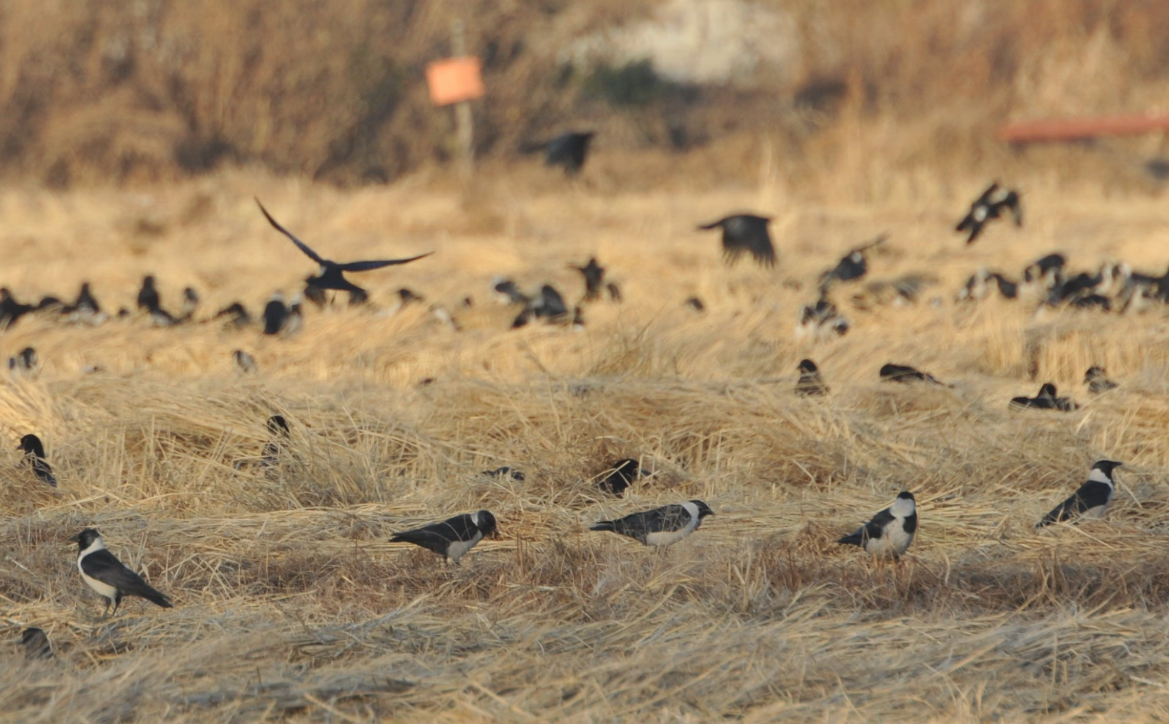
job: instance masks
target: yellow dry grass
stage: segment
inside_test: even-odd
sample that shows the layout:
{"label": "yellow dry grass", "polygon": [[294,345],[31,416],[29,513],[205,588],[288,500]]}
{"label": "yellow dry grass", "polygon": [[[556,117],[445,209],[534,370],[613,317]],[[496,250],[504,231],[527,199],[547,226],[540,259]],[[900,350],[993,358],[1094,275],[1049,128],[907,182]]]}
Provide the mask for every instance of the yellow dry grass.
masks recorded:
{"label": "yellow dry grass", "polygon": [[[0,646],[0,719],[8,721],[754,721],[1135,721],[1169,717],[1167,513],[1169,331],[1160,310],[1138,317],[1071,313],[1036,321],[1023,306],[993,302],[963,310],[950,301],[963,278],[984,263],[1015,273],[1030,259],[1060,248],[1084,269],[1115,257],[1158,272],[1165,265],[1163,198],[1107,199],[1036,178],[1026,188],[1027,228],[996,227],[969,249],[949,227],[982,179],[877,205],[806,204],[779,182],[702,192],[623,192],[533,171],[500,174],[466,197],[422,176],[390,187],[347,192],[240,170],[157,190],[0,191],[5,282],[20,298],[70,294],[87,278],[106,307],[131,306],[141,274],[157,274],[168,307],[188,283],[204,293],[204,315],[239,298],[255,311],[273,288],[292,292],[313,266],[265,224],[250,197],[257,193],[276,217],[332,259],[438,251],[426,261],[361,277],[383,310],[401,285],[453,310],[464,330],[454,333],[417,306],[395,314],[309,310],[305,331],[287,341],[205,324],[154,330],[141,318],[81,329],[28,318],[0,337],[4,357],[31,343],[45,360],[40,378],[0,383],[0,418],[9,448],[28,430],[42,435],[61,483],[54,493],[37,484],[10,451],[0,473],[4,554],[0,564],[0,605],[9,643],[28,625],[46,629],[58,653],[54,661],[25,663],[16,644]],[[854,311],[848,336],[813,346],[793,339],[798,306],[812,297],[810,281],[850,247],[884,230],[892,240],[870,263],[875,280],[928,271],[942,305]],[[582,286],[566,265],[596,254],[625,291],[626,303],[587,306],[585,332],[538,326],[508,331],[511,313],[490,302],[491,278],[504,273],[528,287],[549,280],[575,300]],[[131,598],[112,620],[77,575],[69,536],[97,526],[114,552],[177,602],[170,611]],[[717,512],[696,535],[660,554],[586,527],[599,518],[698,497]],[[503,533],[448,570],[426,552],[385,542],[398,529],[483,507],[496,512]],[[879,566],[834,543],[903,489],[920,501],[920,536],[902,564]],[[717,237],[692,228],[735,208],[771,213],[782,262],[775,272],[721,266]],[[1096,457],[1124,460],[1116,502],[1106,521],[1033,532],[1033,522],[1080,483]],[[264,444],[264,417],[279,411],[292,422],[294,456],[275,476],[233,466]],[[1008,413],[1006,401],[1049,379],[1086,406],[1074,414]],[[636,457],[655,472],[621,500],[603,499],[590,480],[617,457]],[[886,360],[916,365],[955,385],[947,390],[881,385],[875,371]],[[793,396],[794,364],[804,355],[816,359],[834,391],[822,402]],[[1079,380],[1088,364],[1104,364],[1123,388],[1091,400]],[[255,354],[261,374],[241,378],[230,365],[236,347]],[[486,480],[475,473],[506,464],[525,471],[524,483]],[[694,293],[708,304],[702,316],[681,306]]]}

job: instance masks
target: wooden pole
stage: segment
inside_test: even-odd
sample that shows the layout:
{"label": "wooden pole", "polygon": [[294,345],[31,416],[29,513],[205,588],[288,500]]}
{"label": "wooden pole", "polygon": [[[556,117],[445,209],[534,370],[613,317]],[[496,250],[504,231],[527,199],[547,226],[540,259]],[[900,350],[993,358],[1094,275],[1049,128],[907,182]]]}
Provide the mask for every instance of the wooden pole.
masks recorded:
{"label": "wooden pole", "polygon": [[[460,158],[460,174],[464,182],[471,181],[474,167],[473,146],[473,120],[470,101],[460,101],[455,106],[456,130],[456,137]],[[452,30],[452,53],[454,57],[462,57],[467,54],[464,27],[462,20],[454,20]]]}

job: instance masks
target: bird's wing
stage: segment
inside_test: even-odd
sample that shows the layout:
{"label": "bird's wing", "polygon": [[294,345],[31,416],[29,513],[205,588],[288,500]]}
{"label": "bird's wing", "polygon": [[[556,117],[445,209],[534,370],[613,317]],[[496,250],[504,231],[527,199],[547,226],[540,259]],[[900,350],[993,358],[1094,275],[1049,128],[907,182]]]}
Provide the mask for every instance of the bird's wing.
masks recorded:
{"label": "bird's wing", "polygon": [[350,272],[359,272],[378,269],[389,266],[404,264],[432,255],[435,252],[430,252],[409,258],[389,260],[363,261],[352,262],[338,265],[341,271]]}
{"label": "bird's wing", "polygon": [[300,250],[317,263],[323,266],[326,262],[321,257],[306,244],[278,223],[266,210],[257,198],[256,202],[265,217],[273,227],[289,238]]}
{"label": "bird's wing", "polygon": [[767,219],[743,217],[736,217],[729,220],[724,226],[723,242],[725,255],[736,256],[743,251],[749,251],[756,262],[765,267],[773,267],[777,261],[774,249],[767,227]]}
{"label": "bird's wing", "polygon": [[986,189],[976,200],[972,205],[972,208],[980,204],[986,204],[999,188],[997,181],[990,184]]}
{"label": "bird's wing", "polygon": [[646,533],[675,531],[685,527],[689,521],[689,515],[680,504],[672,504],[651,510],[632,514],[613,522],[617,532],[634,537],[643,537]]}
{"label": "bird's wing", "polygon": [[1078,490],[1046,515],[1036,527],[1041,527],[1052,523],[1067,520],[1073,516],[1081,514],[1092,508],[1108,503],[1111,490],[1107,484],[1094,481],[1087,481]]}
{"label": "bird's wing", "polygon": [[137,590],[147,585],[139,575],[125,566],[108,550],[103,549],[92,552],[81,559],[80,568],[88,576],[120,590],[129,592]]}
{"label": "bird's wing", "polygon": [[424,541],[441,541],[444,545],[449,542],[470,540],[479,531],[470,514],[463,514],[444,521],[412,530],[394,534],[393,540],[401,540],[425,545]]}
{"label": "bird's wing", "polygon": [[889,507],[876,513],[873,517],[864,527],[866,534],[869,539],[878,539],[882,537],[885,527],[895,521],[895,517],[891,514]]}
{"label": "bird's wing", "polygon": [[722,227],[727,220],[728,219],[725,218],[706,224],[701,224],[697,226],[697,230],[712,230],[716,228]]}

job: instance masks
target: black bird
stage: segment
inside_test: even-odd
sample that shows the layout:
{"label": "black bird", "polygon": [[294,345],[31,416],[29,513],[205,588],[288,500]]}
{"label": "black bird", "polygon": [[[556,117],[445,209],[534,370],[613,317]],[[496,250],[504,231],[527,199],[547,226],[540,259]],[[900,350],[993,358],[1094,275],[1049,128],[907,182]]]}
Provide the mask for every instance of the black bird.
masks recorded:
{"label": "black bird", "polygon": [[580,172],[586,160],[591,142],[596,132],[588,132],[568,132],[545,141],[523,144],[520,148],[521,153],[530,153],[543,152],[546,166],[561,166],[567,175],[574,176]]}
{"label": "black bird", "polygon": [[588,263],[583,266],[570,265],[570,267],[580,272],[584,277],[586,288],[585,295],[582,301],[594,301],[600,299],[603,282],[606,269],[599,265],[595,257],[589,259]]}
{"label": "black bird", "polygon": [[884,243],[888,239],[888,234],[881,234],[872,241],[852,250],[848,254],[841,258],[834,268],[823,273],[818,281],[821,289],[828,287],[835,281],[844,282],[853,281],[864,277],[868,270],[867,265],[866,252]]}
{"label": "black bird", "polygon": [[994,282],[1003,298],[1012,300],[1018,297],[1018,283],[1012,281],[999,272],[992,272],[986,269],[980,269],[968,279],[958,296],[958,301],[971,300],[980,300],[986,297],[990,289],[989,282]]}
{"label": "black bird", "polygon": [[749,252],[758,265],[769,268],[776,265],[776,254],[768,231],[769,217],[741,214],[726,217],[708,224],[698,226],[698,230],[722,229],[722,241],[724,262],[728,265],[733,265],[744,252]]}
{"label": "black bird", "polygon": [[496,282],[493,287],[497,301],[503,304],[522,304],[527,305],[529,301],[527,295],[523,294],[516,283],[510,279],[503,279]]}
{"label": "black bird", "polygon": [[1078,410],[1079,406],[1068,398],[1058,397],[1057,387],[1049,382],[1042,385],[1036,397],[1030,398],[1024,396],[1012,398],[1008,407],[1015,409],[1028,409],[1055,410],[1068,412]]}
{"label": "black bird", "polygon": [[429,256],[432,252],[408,258],[391,260],[360,261],[344,263],[339,263],[324,259],[303,242],[273,219],[257,198],[256,201],[265,217],[274,228],[283,234],[290,240],[306,255],[321,266],[319,275],[307,278],[306,283],[324,290],[328,289],[350,292],[352,301],[352,294],[358,292],[364,294],[364,290],[350,282],[343,276],[343,272],[362,272],[411,262]]}
{"label": "black bird", "polygon": [[147,584],[139,575],[125,566],[111,553],[107,550],[97,530],[89,528],[82,531],[75,538],[79,545],[78,568],[85,583],[97,593],[107,599],[104,615],[109,612],[110,603],[114,606],[113,612],[115,615],[123,596],[137,596],[148,600],[161,607],[171,608],[172,604],[167,597]]}
{"label": "black bird", "polygon": [[546,284],[541,287],[539,296],[532,300],[532,311],[536,317],[554,320],[564,317],[569,312],[562,296],[552,285]]}
{"label": "black bird", "polygon": [[400,308],[403,308],[412,303],[420,303],[425,301],[425,297],[404,286],[397,291],[400,303]]}
{"label": "black bird", "polygon": [[53,658],[53,651],[46,633],[40,628],[31,627],[26,629],[22,633],[21,644],[24,648],[26,658],[31,659],[49,659]]}
{"label": "black bird", "polygon": [[1107,378],[1105,370],[1098,366],[1091,366],[1085,373],[1084,383],[1087,385],[1091,394],[1100,394],[1117,388],[1119,385],[1115,382]]}
{"label": "black bird", "polygon": [[254,356],[243,350],[237,349],[232,352],[232,359],[237,370],[243,374],[252,374],[258,372],[258,367]]}
{"label": "black bird", "polygon": [[517,469],[507,466],[503,466],[493,470],[482,471],[480,474],[486,477],[499,478],[499,479],[508,478],[516,482],[522,482],[526,479],[523,472]]}
{"label": "black bird", "polygon": [[879,372],[879,376],[882,381],[887,381],[903,383],[918,382],[928,382],[939,385],[943,384],[930,374],[918,370],[910,366],[887,363],[880,368]]}
{"label": "black bird", "polygon": [[271,467],[279,464],[280,460],[291,440],[291,433],[288,423],[282,415],[274,415],[269,417],[266,424],[269,435],[269,439],[262,450],[260,465],[264,467]]}
{"label": "black bird", "polygon": [[704,303],[698,296],[691,296],[684,302],[684,306],[688,307],[694,311],[700,313],[704,312],[706,308]]}
{"label": "black bird", "polygon": [[34,347],[25,347],[18,354],[8,360],[9,371],[15,375],[34,375],[39,369],[39,357]]}
{"label": "black bird", "polygon": [[1122,463],[1108,460],[1100,460],[1093,465],[1087,481],[1072,495],[1052,510],[1035,525],[1036,529],[1053,523],[1066,521],[1075,516],[1090,518],[1099,518],[1103,516],[1115,491],[1113,476],[1114,469],[1122,466]]}
{"label": "black bird", "polygon": [[911,492],[903,491],[897,497],[891,506],[880,511],[866,524],[853,533],[840,539],[838,543],[859,546],[871,555],[875,556],[899,558],[908,549],[914,538],[917,527],[917,519],[915,499]]}
{"label": "black bird", "polygon": [[632,538],[647,546],[667,546],[686,538],[699,527],[703,518],[714,513],[702,500],[692,500],[682,504],[673,504],[647,511],[635,513],[619,519],[601,521],[591,527],[591,531],[609,531]]}
{"label": "black bird", "polygon": [[972,203],[968,212],[955,228],[957,232],[968,231],[967,245],[973,243],[980,235],[986,223],[992,220],[999,218],[1005,209],[1009,209],[1013,216],[1016,226],[1022,227],[1022,211],[1018,191],[1007,189],[1000,189],[998,183],[994,182]]}
{"label": "black bird", "polygon": [[811,336],[817,339],[829,334],[834,334],[839,337],[844,335],[850,330],[850,325],[847,319],[839,313],[835,304],[828,298],[826,289],[821,289],[821,294],[814,305],[805,305],[801,308],[799,320],[796,327],[796,333],[797,337]]}
{"label": "black bird", "polygon": [[16,300],[12,295],[9,288],[0,288],[0,328],[7,329],[21,317],[36,310],[35,306],[22,303]]}
{"label": "black bird", "polygon": [[800,375],[795,387],[795,393],[799,396],[821,396],[827,394],[829,390],[820,373],[816,364],[811,359],[802,359],[797,367]]}
{"label": "black bird", "polygon": [[155,310],[160,309],[160,297],[155,285],[155,279],[153,275],[147,275],[143,278],[142,285],[137,296],[137,305],[138,309],[153,313]]}
{"label": "black bird", "polygon": [[283,294],[277,290],[267,303],[262,314],[262,319],[264,327],[263,334],[268,335],[274,335],[279,334],[287,322],[289,315],[289,309],[284,302]]}
{"label": "black bird", "polygon": [[623,497],[625,490],[631,486],[635,481],[641,478],[643,473],[637,460],[633,459],[621,459],[611,464],[596,485],[603,491],[618,497]]}
{"label": "black bird", "polygon": [[232,330],[239,330],[249,326],[252,322],[249,312],[244,305],[239,302],[235,302],[217,312],[213,319],[219,319],[226,318],[225,327]]}
{"label": "black bird", "polygon": [[39,437],[34,434],[26,434],[21,439],[17,449],[23,451],[25,463],[29,466],[37,477],[43,482],[55,488],[58,483],[46,458],[44,447]]}
{"label": "black bird", "polygon": [[93,324],[97,324],[104,320],[106,316],[101,313],[100,305],[92,293],[88,282],[83,282],[80,288],[78,296],[73,304],[66,308],[66,312],[69,316],[69,321]]}
{"label": "black bird", "polygon": [[430,550],[457,564],[466,553],[485,537],[498,537],[498,530],[495,517],[488,510],[481,510],[476,513],[459,515],[444,521],[413,530],[397,533],[391,537],[390,542],[407,542]]}

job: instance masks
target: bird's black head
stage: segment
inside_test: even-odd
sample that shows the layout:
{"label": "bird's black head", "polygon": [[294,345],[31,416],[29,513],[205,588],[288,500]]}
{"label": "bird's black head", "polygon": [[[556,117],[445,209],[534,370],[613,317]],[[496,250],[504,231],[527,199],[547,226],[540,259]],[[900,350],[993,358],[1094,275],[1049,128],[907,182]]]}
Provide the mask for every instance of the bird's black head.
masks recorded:
{"label": "bird's black head", "polygon": [[290,429],[286,420],[282,415],[273,415],[267,419],[267,428],[270,435],[277,436],[277,435],[286,437],[290,435]]}
{"label": "bird's black head", "polygon": [[197,292],[194,288],[190,287],[186,287],[183,291],[183,296],[186,301],[193,302],[199,302],[199,296]]}
{"label": "bird's black head", "polygon": [[1052,383],[1048,382],[1043,384],[1039,392],[1038,397],[1047,397],[1052,398],[1057,395],[1057,387]]}
{"label": "bird's black head", "polygon": [[482,510],[477,513],[477,527],[484,537],[498,537],[498,530],[496,520],[492,513],[486,510]]}
{"label": "bird's black head", "polygon": [[802,373],[813,373],[818,372],[818,367],[811,359],[804,359],[799,362],[798,371]]}
{"label": "bird's black head", "polygon": [[86,281],[81,284],[80,295],[88,295],[90,292],[90,283]]}
{"label": "bird's black head", "polygon": [[41,458],[45,457],[44,447],[38,436],[34,434],[26,434],[21,439],[18,448],[27,454],[33,454]]}
{"label": "bird's black head", "polygon": [[1115,468],[1123,466],[1123,463],[1109,460],[1100,460],[1095,462],[1092,469],[1101,471],[1104,474],[1111,479],[1113,471]]}
{"label": "bird's black head", "polygon": [[1105,370],[1098,366],[1090,366],[1086,372],[1084,378],[1085,384],[1097,378],[1105,376]]}
{"label": "bird's black head", "polygon": [[901,491],[897,497],[898,499],[915,501],[914,495],[908,491]]}
{"label": "bird's black head", "polygon": [[84,551],[97,540],[101,538],[100,534],[96,529],[88,528],[83,530],[72,539],[78,543],[80,551]]}
{"label": "bird's black head", "polygon": [[142,286],[143,289],[153,289],[155,285],[155,277],[152,275],[147,275],[143,277]]}
{"label": "bird's black head", "polygon": [[699,520],[701,520],[707,516],[715,514],[706,503],[700,500],[693,500],[688,501],[697,507]]}

